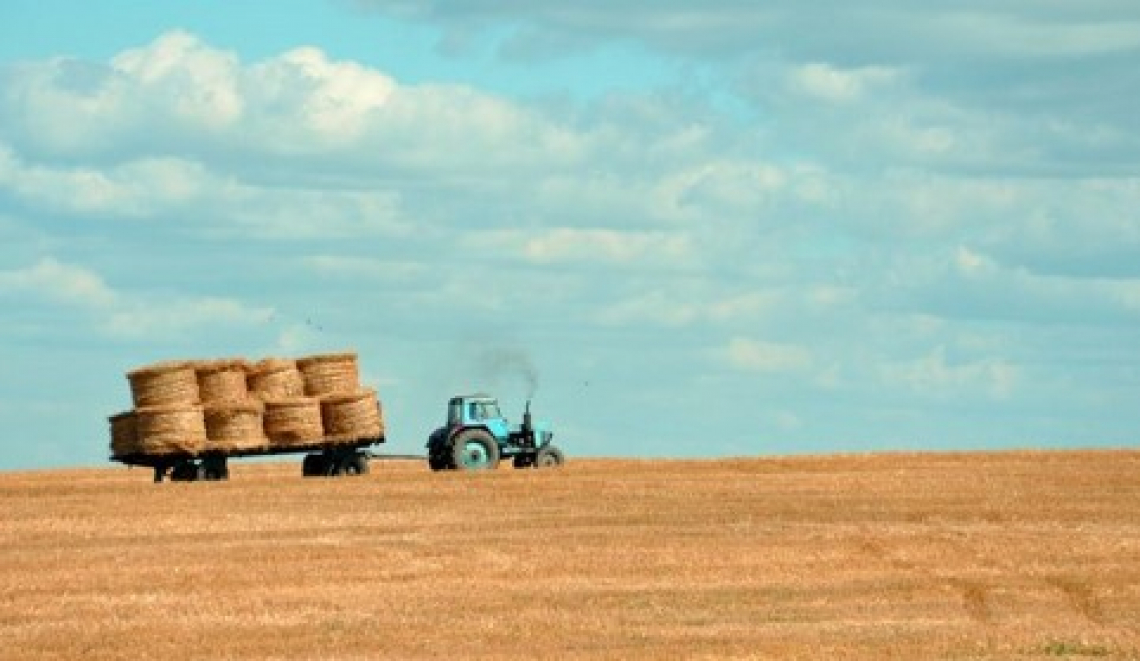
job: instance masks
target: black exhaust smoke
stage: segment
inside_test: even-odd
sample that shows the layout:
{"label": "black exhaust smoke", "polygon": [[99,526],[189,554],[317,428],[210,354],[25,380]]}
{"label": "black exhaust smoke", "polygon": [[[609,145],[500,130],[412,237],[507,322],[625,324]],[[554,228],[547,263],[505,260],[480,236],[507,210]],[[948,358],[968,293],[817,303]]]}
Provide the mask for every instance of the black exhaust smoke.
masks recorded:
{"label": "black exhaust smoke", "polygon": [[505,347],[485,349],[478,357],[479,372],[492,382],[499,382],[506,379],[512,380],[517,379],[526,390],[526,396],[527,400],[533,399],[537,392],[539,380],[538,370],[527,352],[521,349]]}

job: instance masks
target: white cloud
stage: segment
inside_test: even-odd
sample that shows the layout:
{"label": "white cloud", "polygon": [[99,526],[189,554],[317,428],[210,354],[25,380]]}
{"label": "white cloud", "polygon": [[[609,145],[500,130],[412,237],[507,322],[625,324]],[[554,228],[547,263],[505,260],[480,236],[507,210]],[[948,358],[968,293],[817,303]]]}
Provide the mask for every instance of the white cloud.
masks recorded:
{"label": "white cloud", "polygon": [[900,72],[896,69],[888,67],[863,67],[851,69],[841,69],[824,62],[813,62],[793,68],[790,73],[790,83],[793,89],[813,97],[833,103],[846,103],[860,100],[880,88],[894,83],[900,76]]}
{"label": "white cloud", "polygon": [[245,106],[236,55],[206,45],[194,35],[181,31],[175,31],[164,35],[148,46],[123,52],[111,61],[112,69],[136,85],[128,91],[133,95],[145,95],[156,100],[165,99],[175,118],[208,130],[224,128],[240,120]]}
{"label": "white cloud", "polygon": [[524,258],[537,263],[566,262],[606,262],[618,265],[643,267],[650,264],[667,265],[683,265],[691,261],[693,248],[686,236],[680,233],[627,231],[604,229],[583,229],[562,227],[539,232],[534,235],[514,232],[489,236],[488,240],[506,239],[506,243],[513,243]]}
{"label": "white cloud", "polygon": [[702,307],[698,301],[689,300],[681,294],[663,288],[656,290],[629,295],[613,303],[604,305],[592,316],[595,322],[603,325],[614,326],[630,326],[635,327],[651,325],[667,327],[678,327],[690,324],[700,318]]}
{"label": "white cloud", "polygon": [[174,297],[160,302],[152,300],[137,301],[119,307],[99,323],[100,327],[111,337],[131,339],[174,337],[201,329],[221,329],[257,325],[265,323],[272,313],[272,307],[252,307],[233,299],[214,297]]}
{"label": "white cloud", "polygon": [[913,360],[888,364],[881,367],[880,372],[884,380],[892,387],[900,385],[918,394],[937,398],[956,395],[969,396],[980,395],[991,398],[1004,399],[1013,395],[1018,383],[1020,371],[1017,366],[1004,359],[993,357],[957,362],[951,362],[947,357],[947,347],[940,345],[924,355]]}
{"label": "white cloud", "polygon": [[119,338],[145,338],[170,337],[202,328],[229,328],[264,323],[273,312],[272,308],[251,306],[231,298],[157,295],[142,295],[112,287],[96,272],[85,267],[65,263],[53,257],[44,257],[31,266],[0,272],[0,293],[6,292],[16,300],[35,301],[42,304],[43,300],[64,308],[85,313],[93,327],[106,337]]}
{"label": "white cloud", "polygon": [[66,304],[95,310],[112,308],[120,302],[120,296],[107,285],[99,275],[87,269],[63,263],[54,258],[46,257],[27,267],[8,271],[0,271],[0,289],[40,297],[40,296]]}
{"label": "white cloud", "polygon": [[735,337],[730,340],[727,345],[718,351],[721,360],[734,369],[749,372],[776,374],[784,374],[801,372],[813,365],[813,355],[810,349],[797,344],[774,342],[743,337]]}
{"label": "white cloud", "polygon": [[175,158],[149,158],[107,168],[72,166],[33,166],[22,163],[0,142],[0,190],[7,188],[25,203],[46,209],[84,216],[110,216],[124,218],[154,217],[170,210],[202,202],[224,190],[225,185],[198,164]]}

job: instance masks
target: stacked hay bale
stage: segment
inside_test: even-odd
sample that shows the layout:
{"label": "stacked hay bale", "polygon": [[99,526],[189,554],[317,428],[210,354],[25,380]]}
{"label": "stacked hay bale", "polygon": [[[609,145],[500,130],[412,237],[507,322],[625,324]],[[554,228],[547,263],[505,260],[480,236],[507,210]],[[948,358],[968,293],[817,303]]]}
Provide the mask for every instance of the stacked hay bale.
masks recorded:
{"label": "stacked hay bale", "polygon": [[202,361],[171,361],[143,367],[127,372],[135,409],[110,417],[112,456],[190,454],[215,451],[225,454],[254,453],[267,449],[287,449],[376,438],[383,434],[383,422],[376,391],[361,388],[356,353],[349,352],[314,355],[300,359],[268,358],[253,364],[239,358]]}
{"label": "stacked hay bale", "polygon": [[321,408],[322,422],[326,438],[334,442],[354,441],[358,439],[379,437],[383,431],[383,421],[376,392],[372,390],[361,390],[354,393],[328,395],[321,399]]}
{"label": "stacked hay bale", "polygon": [[304,396],[304,381],[295,361],[290,359],[274,358],[266,358],[248,368],[247,377],[248,389],[252,395],[264,402],[274,399],[284,399]]}
{"label": "stacked hay bale", "polygon": [[264,404],[256,400],[247,399],[242,401],[234,401],[206,406],[204,412],[204,420],[207,438],[206,450],[229,454],[259,451],[269,446],[263,423]]}
{"label": "stacked hay bale", "polygon": [[271,447],[282,448],[305,446],[320,441],[323,437],[320,403],[319,398],[297,397],[265,401],[264,428]]}
{"label": "stacked hay bale", "polygon": [[249,369],[247,362],[242,359],[221,359],[217,360],[196,362],[195,369],[200,399],[204,405],[221,404],[247,401],[250,396],[247,384],[247,373]]}
{"label": "stacked hay bale", "polygon": [[157,455],[198,452],[206,446],[205,428],[195,364],[189,361],[167,361],[138,368],[127,373],[135,409],[131,414],[119,414],[111,418],[112,436],[112,453],[116,456],[135,454]]}
{"label": "stacked hay bale", "polygon": [[111,450],[112,456],[127,456],[139,453],[139,449],[136,414],[134,410],[119,413],[109,418],[111,434]]}
{"label": "stacked hay bale", "polygon": [[269,445],[262,422],[263,406],[260,401],[252,397],[248,387],[247,377],[251,366],[243,359],[222,359],[197,363],[196,370],[201,400],[204,406],[204,417],[207,439],[205,450],[229,454],[260,451]]}
{"label": "stacked hay bale", "polygon": [[383,432],[383,422],[376,391],[361,388],[357,356],[353,351],[310,356],[298,360],[297,364],[304,381],[306,395],[320,398],[320,405],[323,429],[326,439],[333,442],[343,442],[379,437]]}
{"label": "stacked hay bale", "polygon": [[202,406],[198,404],[173,404],[141,408],[136,410],[137,441],[139,452],[148,455],[195,454],[205,449],[207,445],[207,437]]}
{"label": "stacked hay bale", "polygon": [[198,382],[194,363],[190,361],[167,361],[141,367],[127,373],[135,407],[139,409],[158,406],[199,404],[200,400]]}

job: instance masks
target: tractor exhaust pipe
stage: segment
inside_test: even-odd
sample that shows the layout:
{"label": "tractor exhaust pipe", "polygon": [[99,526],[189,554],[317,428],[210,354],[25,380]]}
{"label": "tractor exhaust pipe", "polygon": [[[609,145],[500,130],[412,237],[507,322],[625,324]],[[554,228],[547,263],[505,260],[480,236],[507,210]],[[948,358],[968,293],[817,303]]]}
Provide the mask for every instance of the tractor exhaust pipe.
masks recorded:
{"label": "tractor exhaust pipe", "polygon": [[532,422],[532,417],[530,412],[531,400],[527,399],[526,405],[523,417],[522,430],[528,437],[532,435],[533,431]]}

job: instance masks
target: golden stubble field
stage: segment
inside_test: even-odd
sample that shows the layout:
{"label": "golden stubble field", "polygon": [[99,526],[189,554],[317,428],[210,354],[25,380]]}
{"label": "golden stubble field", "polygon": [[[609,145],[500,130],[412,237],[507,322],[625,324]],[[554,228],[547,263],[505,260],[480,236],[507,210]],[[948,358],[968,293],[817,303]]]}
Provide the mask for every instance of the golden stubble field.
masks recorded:
{"label": "golden stubble field", "polygon": [[205,658],[242,659],[513,658],[794,658],[897,659],[1140,658],[1140,451],[1082,452],[856,456],[695,461],[575,460],[562,470],[432,474],[419,463],[374,462],[372,474],[350,479],[301,479],[298,464],[233,463],[229,483],[151,484],[149,471],[120,468],[0,474],[0,659]]}

